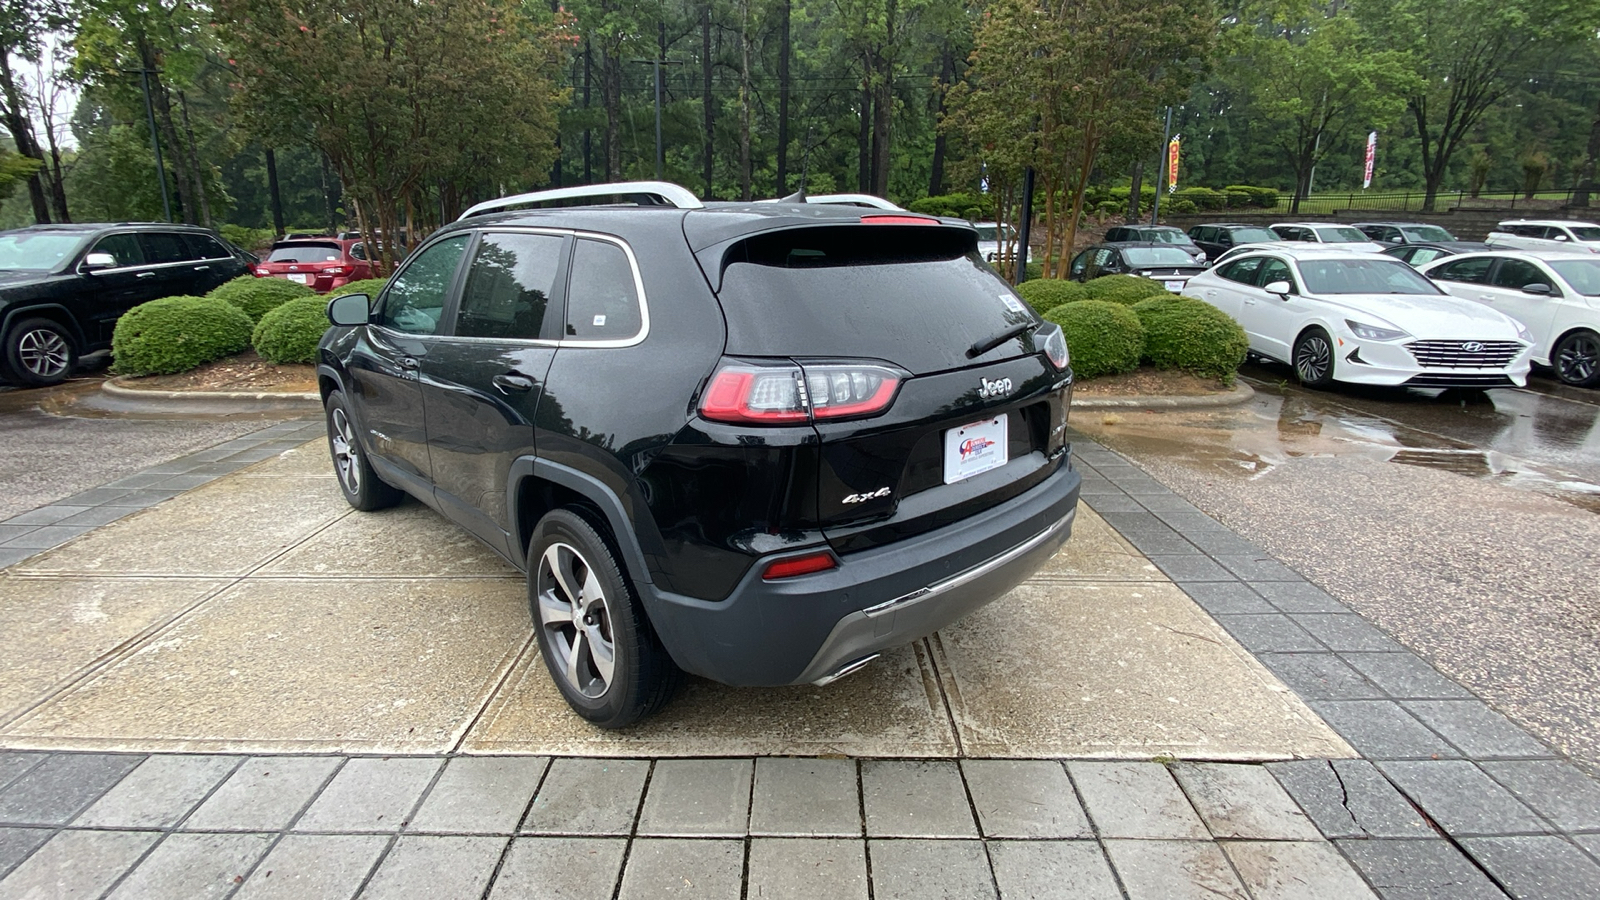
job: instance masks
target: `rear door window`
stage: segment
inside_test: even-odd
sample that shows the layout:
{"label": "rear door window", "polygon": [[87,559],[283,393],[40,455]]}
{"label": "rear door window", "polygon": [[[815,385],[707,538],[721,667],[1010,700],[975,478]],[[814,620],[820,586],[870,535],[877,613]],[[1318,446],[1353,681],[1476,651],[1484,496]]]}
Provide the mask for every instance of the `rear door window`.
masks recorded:
{"label": "rear door window", "polygon": [[142,232],[137,236],[144,253],[146,262],[152,264],[163,264],[190,261],[196,258],[187,245],[183,235],[174,233],[152,232]]}
{"label": "rear door window", "polygon": [[193,258],[204,260],[223,259],[230,258],[233,254],[224,247],[220,242],[208,235],[192,233],[182,235],[189,245]]}
{"label": "rear door window", "polygon": [[621,246],[612,242],[586,238],[575,241],[568,288],[565,338],[589,341],[629,341],[639,336],[643,329],[644,318],[633,266],[628,255]]}
{"label": "rear door window", "polygon": [[485,234],[469,269],[455,326],[456,336],[528,340],[543,337],[544,324],[566,248],[566,238],[560,235],[513,233]]}
{"label": "rear door window", "polygon": [[1486,283],[1489,270],[1495,261],[1495,257],[1477,257],[1448,263],[1430,272],[1429,277],[1439,280],[1468,283]]}

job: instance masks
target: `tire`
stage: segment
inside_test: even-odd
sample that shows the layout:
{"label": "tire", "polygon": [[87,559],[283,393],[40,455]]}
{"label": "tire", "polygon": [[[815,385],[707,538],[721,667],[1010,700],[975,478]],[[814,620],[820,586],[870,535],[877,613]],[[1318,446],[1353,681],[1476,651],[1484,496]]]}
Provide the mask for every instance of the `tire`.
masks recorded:
{"label": "tire", "polygon": [[577,715],[602,728],[619,730],[658,712],[669,701],[683,677],[652,628],[597,518],[577,508],[551,511],[537,524],[529,545],[527,576],[530,608],[540,652],[557,688]]}
{"label": "tire", "polygon": [[1334,380],[1334,345],[1328,333],[1320,327],[1312,327],[1303,332],[1295,342],[1292,355],[1292,365],[1301,384],[1307,387],[1320,389],[1330,387]]}
{"label": "tire", "polygon": [[1593,332],[1580,330],[1567,335],[1555,346],[1551,359],[1557,379],[1568,385],[1590,388],[1600,385],[1600,336]]}
{"label": "tire", "polygon": [[371,511],[394,506],[403,498],[403,492],[381,480],[373,470],[362,446],[345,397],[341,391],[336,390],[330,393],[325,406],[330,451],[340,489],[348,503],[358,510]]}
{"label": "tire", "polygon": [[20,384],[31,386],[48,386],[65,381],[76,365],[77,351],[71,335],[58,322],[43,318],[30,318],[17,323],[6,335],[4,346],[5,370]]}

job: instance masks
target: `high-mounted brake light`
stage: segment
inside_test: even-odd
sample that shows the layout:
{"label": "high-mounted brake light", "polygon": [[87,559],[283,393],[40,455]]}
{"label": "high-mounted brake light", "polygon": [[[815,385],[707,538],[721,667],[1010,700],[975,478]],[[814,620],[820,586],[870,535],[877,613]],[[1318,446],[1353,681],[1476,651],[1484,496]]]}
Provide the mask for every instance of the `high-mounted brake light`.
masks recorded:
{"label": "high-mounted brake light", "polygon": [[797,576],[832,569],[838,565],[834,557],[830,552],[823,551],[812,554],[777,561],[768,565],[762,573],[763,580],[772,580]]}
{"label": "high-mounted brake light", "polygon": [[699,413],[706,419],[725,422],[759,424],[797,424],[805,421],[870,416],[889,408],[904,376],[900,371],[876,364],[827,363],[768,367],[734,364],[723,366],[714,374],[700,404]]}
{"label": "high-mounted brake light", "polygon": [[897,215],[889,214],[887,215],[863,215],[860,221],[864,224],[924,225],[940,225],[939,220],[919,216]]}

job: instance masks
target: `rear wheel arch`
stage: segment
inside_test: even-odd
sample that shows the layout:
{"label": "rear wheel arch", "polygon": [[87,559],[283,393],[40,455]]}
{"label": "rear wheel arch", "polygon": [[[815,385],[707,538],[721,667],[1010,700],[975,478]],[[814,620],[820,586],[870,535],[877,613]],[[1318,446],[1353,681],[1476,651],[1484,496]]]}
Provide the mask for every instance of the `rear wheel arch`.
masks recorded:
{"label": "rear wheel arch", "polygon": [[653,582],[632,521],[621,498],[600,480],[576,469],[536,457],[524,456],[514,461],[510,468],[507,496],[512,506],[509,524],[513,530],[512,544],[524,555],[535,528],[544,515],[555,509],[570,508],[580,512],[613,541],[626,573],[637,588]]}

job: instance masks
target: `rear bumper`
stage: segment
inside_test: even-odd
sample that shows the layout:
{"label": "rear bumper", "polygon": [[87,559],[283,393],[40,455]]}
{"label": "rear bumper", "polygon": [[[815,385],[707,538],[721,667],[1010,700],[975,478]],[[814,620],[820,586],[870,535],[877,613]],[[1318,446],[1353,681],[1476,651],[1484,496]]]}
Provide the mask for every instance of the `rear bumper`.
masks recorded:
{"label": "rear bumper", "polygon": [[1043,565],[1069,539],[1082,479],[1065,462],[1057,472],[1028,492],[945,528],[871,550],[850,554],[833,570],[769,583],[759,576],[767,560],[758,561],[725,601],[708,601],[641,588],[650,618],[672,657],[684,670],[733,686],[759,686],[824,683],[882,651],[914,641],[961,618],[1005,593]]}

